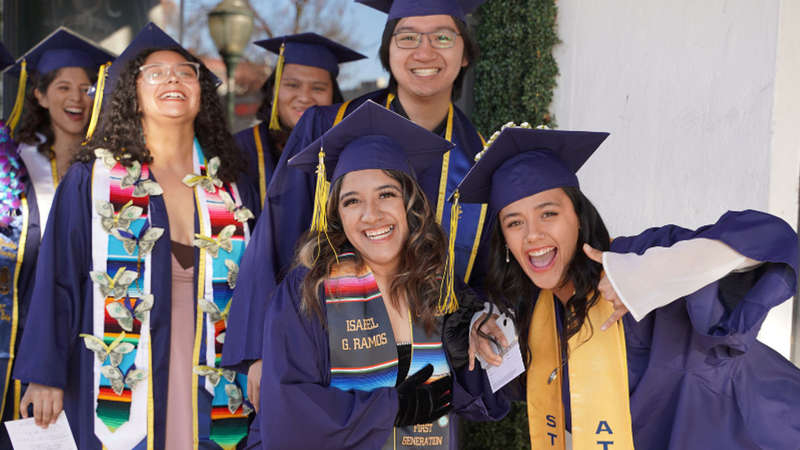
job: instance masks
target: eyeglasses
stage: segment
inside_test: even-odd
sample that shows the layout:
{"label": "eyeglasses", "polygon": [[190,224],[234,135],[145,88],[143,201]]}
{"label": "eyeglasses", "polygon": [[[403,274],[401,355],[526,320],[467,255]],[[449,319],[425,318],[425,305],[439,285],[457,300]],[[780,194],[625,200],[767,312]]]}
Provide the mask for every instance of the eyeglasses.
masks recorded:
{"label": "eyeglasses", "polygon": [[451,30],[445,29],[427,33],[406,31],[393,34],[397,47],[405,49],[414,49],[419,47],[421,43],[423,34],[428,36],[428,40],[432,47],[440,49],[451,48],[455,45],[456,37],[461,34]]}
{"label": "eyeglasses", "polygon": [[162,84],[169,80],[171,74],[174,74],[177,79],[182,82],[194,82],[199,80],[200,68],[200,64],[195,62],[183,62],[170,65],[161,63],[148,64],[139,67],[139,71],[146,82],[152,85]]}

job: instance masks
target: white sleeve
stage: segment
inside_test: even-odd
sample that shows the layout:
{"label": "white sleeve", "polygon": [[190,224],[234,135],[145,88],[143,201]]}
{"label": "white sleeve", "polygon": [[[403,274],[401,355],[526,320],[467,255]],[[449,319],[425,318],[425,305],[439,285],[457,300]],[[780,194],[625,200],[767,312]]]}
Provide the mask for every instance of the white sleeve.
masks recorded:
{"label": "white sleeve", "polygon": [[678,242],[670,247],[652,247],[643,254],[603,252],[603,264],[606,276],[617,293],[618,297],[625,305],[636,321],[640,320],[651,311],[684,296],[692,293],[734,271],[747,271],[761,263],[743,256],[721,241],[704,238],[696,238]]}

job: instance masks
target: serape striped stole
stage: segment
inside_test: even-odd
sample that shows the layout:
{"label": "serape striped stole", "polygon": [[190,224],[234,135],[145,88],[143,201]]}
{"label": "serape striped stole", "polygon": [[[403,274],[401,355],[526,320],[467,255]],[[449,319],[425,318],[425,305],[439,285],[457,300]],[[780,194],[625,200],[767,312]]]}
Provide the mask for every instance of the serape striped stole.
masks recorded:
{"label": "serape striped stole", "polygon": [[[378,286],[372,273],[365,265],[358,267],[354,253],[343,253],[324,282],[324,287],[331,362],[331,387],[343,390],[356,390],[369,391],[383,387],[393,387],[397,384],[398,368],[398,354],[391,323]],[[387,449],[420,447],[439,449],[449,449],[450,431],[450,416],[444,416],[434,423],[395,428],[393,434],[383,447]],[[412,356],[408,374],[413,374],[429,363],[435,368],[429,383],[451,373],[442,344],[440,334],[428,335],[422,327],[411,321],[412,335]]]}

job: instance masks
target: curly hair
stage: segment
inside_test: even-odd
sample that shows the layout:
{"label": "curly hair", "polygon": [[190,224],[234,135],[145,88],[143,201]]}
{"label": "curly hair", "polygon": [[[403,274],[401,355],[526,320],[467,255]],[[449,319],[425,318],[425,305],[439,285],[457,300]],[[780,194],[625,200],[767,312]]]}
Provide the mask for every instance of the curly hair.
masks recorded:
{"label": "curly hair", "polygon": [[[49,111],[41,105],[35,95],[35,91],[45,94],[51,83],[58,77],[62,69],[57,69],[44,74],[38,74],[32,73],[26,89],[22,114],[15,136],[16,141],[31,145],[37,145],[37,151],[49,159],[55,158],[55,154],[52,148],[55,142],[55,137],[51,122]],[[95,84],[97,75],[88,69],[82,68],[86,73],[90,83]],[[45,139],[42,143],[37,133],[43,135]]]}
{"label": "curly hair", "polygon": [[[610,243],[609,234],[597,210],[587,197],[576,187],[564,187],[563,190],[570,200],[579,222],[578,241],[561,283],[572,281],[576,292],[565,304],[564,337],[561,342],[562,350],[566,350],[568,339],[579,332],[587,318],[587,312],[599,299],[599,293],[595,290],[602,276],[602,265],[589,259],[582,250],[584,242],[601,251],[609,250]],[[519,342],[528,342],[530,322],[535,304],[535,296],[539,290],[525,273],[514,257],[506,264],[505,259],[506,245],[497,219],[495,216],[490,251],[490,265],[487,278],[490,299],[504,312],[511,312],[515,318],[515,325],[519,331]],[[531,355],[527,344],[521,347],[526,367],[530,364]]]}
{"label": "curly hair", "polygon": [[[428,333],[432,332],[436,325],[436,307],[439,296],[441,280],[446,260],[446,239],[443,231],[437,223],[426,197],[416,181],[404,172],[393,170],[383,170],[387,175],[400,183],[410,232],[400,256],[398,271],[391,283],[390,294],[394,305],[399,306],[399,298],[408,298],[412,316],[421,322]],[[338,202],[343,176],[331,185],[326,211],[330,244],[314,232],[308,232],[299,241],[294,265],[311,268],[302,283],[301,310],[308,315],[315,314],[322,322],[322,300],[319,296],[320,286],[336,262],[336,254],[352,247],[346,237],[338,210]],[[356,252],[357,264],[362,265],[363,261]]]}
{"label": "curly hair", "polygon": [[[275,82],[275,72],[274,70],[262,86],[260,90],[263,99],[256,113],[256,118],[267,124],[269,123],[271,113]],[[280,154],[285,146],[291,133],[292,129],[280,122],[281,130],[269,130],[269,147],[276,161],[280,158]],[[331,79],[333,91],[332,102],[334,104],[342,103],[344,99],[336,78],[331,75]]]}
{"label": "curly hair", "polygon": [[116,83],[108,107],[108,111],[103,111],[101,125],[91,139],[76,157],[78,161],[89,162],[95,160],[94,149],[105,148],[111,151],[124,166],[130,166],[134,160],[143,163],[152,163],[152,156],[145,143],[141,125],[142,115],[138,102],[136,87],[136,80],[139,75],[139,68],[150,54],[159,51],[173,51],[184,57],[187,61],[200,63],[200,79],[201,97],[200,110],[194,120],[194,128],[196,136],[207,158],[220,157],[221,163],[218,175],[223,182],[235,182],[239,174],[248,170],[245,161],[226,125],[225,114],[218,96],[211,72],[195,57],[181,48],[156,48],[144,50],[129,61],[122,71]]}

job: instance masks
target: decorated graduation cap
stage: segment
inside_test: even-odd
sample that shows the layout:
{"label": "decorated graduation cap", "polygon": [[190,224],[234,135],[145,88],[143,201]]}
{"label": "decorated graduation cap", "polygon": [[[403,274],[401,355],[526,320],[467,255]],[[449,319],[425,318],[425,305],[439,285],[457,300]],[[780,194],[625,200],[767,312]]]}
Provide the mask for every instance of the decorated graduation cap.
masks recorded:
{"label": "decorated graduation cap", "polygon": [[[87,140],[91,138],[97,123],[103,102],[103,97],[111,95],[121,75],[127,69],[128,63],[146,50],[177,50],[188,51],[154,23],[150,22],[135,36],[129,44],[107,69],[108,75],[107,81],[104,70],[99,76],[95,90],[94,107],[87,134]],[[223,82],[209,71],[215,86],[219,86]]]}
{"label": "decorated graduation cap", "polygon": [[[429,167],[436,165],[446,151],[452,149],[453,144],[372,101],[367,101],[336,125],[288,161],[289,165],[311,173],[316,172],[317,176],[311,231],[327,234],[326,207],[328,199],[329,181],[334,181],[351,172],[372,169],[395,170],[403,172],[415,179],[417,174]],[[444,313],[455,311],[457,305],[452,286],[452,260],[448,260],[448,267],[441,286],[446,286],[439,302],[439,310]]]}
{"label": "decorated graduation cap", "polygon": [[486,0],[357,0],[355,1],[388,14],[387,20],[391,20],[405,17],[435,15],[443,14],[452,16],[464,22],[466,15],[470,13]]}
{"label": "decorated graduation cap", "polygon": [[8,124],[13,132],[21,116],[23,107],[28,73],[46,74],[65,67],[81,67],[93,71],[114,59],[113,55],[88,39],[64,27],[60,27],[53,32],[20,57],[14,65],[7,69],[7,73],[19,78],[18,90],[14,106],[8,120]]}
{"label": "decorated graduation cap", "polygon": [[4,71],[8,67],[14,64],[15,60],[2,43],[0,41],[0,72]]}
{"label": "decorated graduation cap", "polygon": [[297,64],[321,68],[328,71],[334,80],[339,74],[339,64],[359,60],[367,57],[349,48],[315,33],[308,32],[299,34],[283,36],[254,42],[255,44],[269,51],[278,55],[278,59],[275,70],[275,79],[269,127],[272,130],[280,130],[278,119],[277,100],[284,64]]}
{"label": "decorated graduation cap", "polygon": [[498,213],[500,209],[517,200],[557,187],[580,187],[576,173],[607,137],[610,133],[602,132],[532,129],[525,123],[522,127],[506,126],[492,137],[484,150],[476,157],[477,161],[457,187],[460,201],[467,203],[487,203],[492,214]]}

